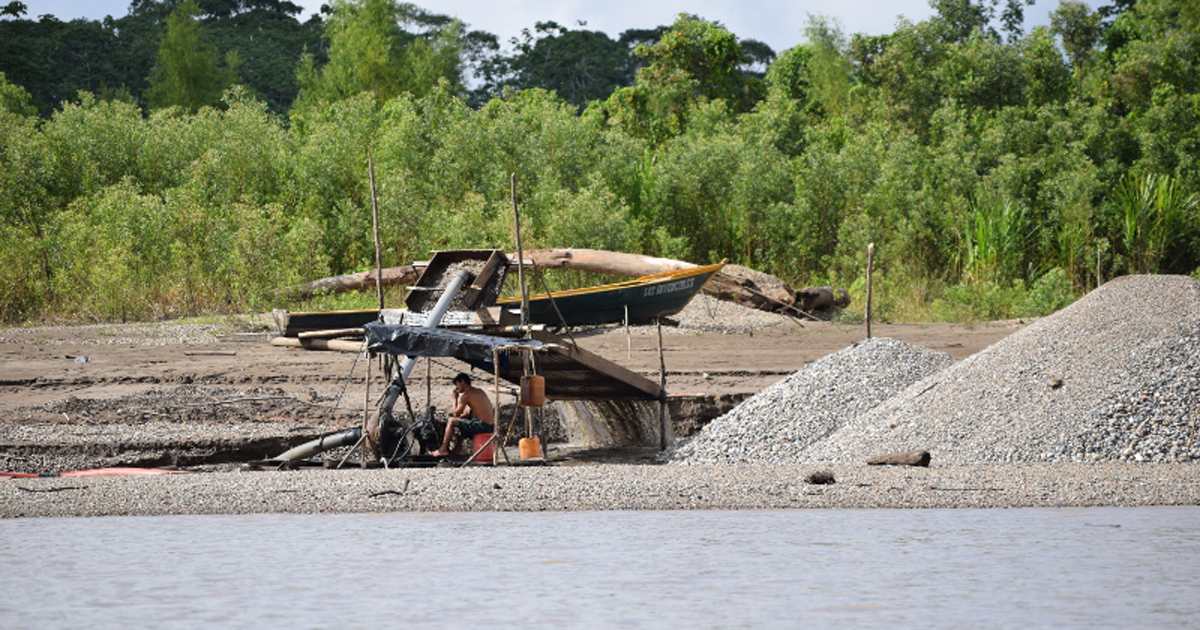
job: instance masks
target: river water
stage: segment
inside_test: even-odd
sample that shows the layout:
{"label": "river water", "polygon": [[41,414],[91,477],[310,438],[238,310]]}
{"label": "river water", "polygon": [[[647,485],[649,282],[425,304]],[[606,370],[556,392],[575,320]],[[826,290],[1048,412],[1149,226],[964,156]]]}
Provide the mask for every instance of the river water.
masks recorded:
{"label": "river water", "polygon": [[855,510],[279,515],[21,519],[0,521],[0,628],[365,628],[494,626],[664,628],[884,628],[1200,628],[1200,507],[970,510]]}

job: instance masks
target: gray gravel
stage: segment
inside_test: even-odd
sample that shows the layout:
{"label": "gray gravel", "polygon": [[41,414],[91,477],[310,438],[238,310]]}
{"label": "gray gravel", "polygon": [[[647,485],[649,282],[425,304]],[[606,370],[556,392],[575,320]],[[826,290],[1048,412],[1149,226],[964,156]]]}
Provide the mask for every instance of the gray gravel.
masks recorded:
{"label": "gray gravel", "polygon": [[[719,300],[707,295],[701,294],[696,296],[679,312],[668,317],[675,324],[662,326],[663,335],[695,335],[701,333],[745,334],[769,328],[786,327],[798,327],[796,321],[786,315],[749,308],[732,302]],[[657,335],[657,328],[653,323],[628,326],[629,334],[635,336],[650,336]],[[582,327],[577,330],[587,330],[593,327]]]}
{"label": "gray gravel", "polygon": [[[30,336],[39,333],[77,333],[79,336],[36,336],[36,343],[48,345],[110,345],[157,346],[212,343],[225,336],[243,336],[257,333],[265,340],[265,332],[276,329],[270,313],[259,313],[233,316],[214,316],[211,321],[197,321],[178,320],[166,322],[113,323],[15,328],[0,328],[0,343],[30,343]],[[21,339],[15,339],[19,332]]]}
{"label": "gray gravel", "polygon": [[869,411],[915,382],[952,364],[951,355],[914,346],[893,339],[876,337],[853,345],[823,358],[768,387],[710,423],[697,435],[680,443],[667,454],[666,459],[679,464],[708,463],[774,463],[798,461],[805,448],[828,435],[845,423]]}
{"label": "gray gravel", "polygon": [[1115,279],[1060,312],[1040,320],[950,368],[921,381],[869,413],[850,420],[804,453],[803,462],[852,462],[883,453],[921,449],[930,450],[934,462],[949,463],[1110,461],[1115,460],[1194,462],[1200,460],[1197,429],[1200,424],[1200,281],[1183,276],[1132,276]]}
{"label": "gray gravel", "polygon": [[[736,465],[656,466],[621,465],[500,468],[373,470],[306,470],[287,472],[223,472],[131,477],[0,479],[0,518],[62,516],[433,511],[505,511],[657,509],[912,508],[960,508],[1185,505],[1200,505],[1200,484],[1195,484],[1195,465],[1112,463],[1094,464],[1011,464],[910,468],[852,466]],[[804,481],[816,470],[833,474],[836,484],[815,486]]]}

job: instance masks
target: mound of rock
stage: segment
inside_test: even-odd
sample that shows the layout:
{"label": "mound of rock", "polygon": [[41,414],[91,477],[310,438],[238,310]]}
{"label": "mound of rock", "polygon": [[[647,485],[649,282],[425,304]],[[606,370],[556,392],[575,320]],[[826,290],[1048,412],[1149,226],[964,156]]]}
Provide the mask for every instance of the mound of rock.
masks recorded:
{"label": "mound of rock", "polygon": [[1113,280],[1058,313],[1038,321],[998,343],[917,384],[866,414],[847,419],[840,428],[806,450],[801,460],[808,462],[860,462],[876,454],[924,449],[931,451],[933,463],[1049,462],[1115,460],[1150,461],[1200,461],[1200,281],[1183,276],[1129,276]]}
{"label": "mound of rock", "polygon": [[949,355],[886,338],[873,338],[826,356],[770,386],[710,423],[697,435],[681,443],[667,455],[667,460],[677,463],[723,462],[728,463],[768,463],[796,461],[806,447],[833,431],[842,424],[869,411],[915,382],[952,364],[954,360]]}

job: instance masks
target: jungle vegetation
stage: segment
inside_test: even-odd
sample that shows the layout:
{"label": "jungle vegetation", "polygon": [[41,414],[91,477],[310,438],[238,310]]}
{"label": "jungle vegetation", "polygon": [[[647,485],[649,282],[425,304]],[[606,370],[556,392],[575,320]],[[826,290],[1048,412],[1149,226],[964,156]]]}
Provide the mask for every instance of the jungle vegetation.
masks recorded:
{"label": "jungle vegetation", "polygon": [[780,276],[796,286],[835,284],[861,297],[867,243],[875,243],[877,317],[896,320],[981,320],[1046,314],[1116,275],[1142,273],[1200,274],[1200,6],[1190,0],[1122,0],[1096,11],[1078,0],[1060,0],[1049,25],[1021,31],[1022,0],[932,0],[932,19],[899,23],[886,35],[845,34],[836,22],[818,15],[797,26],[797,46],[778,52],[695,15],[618,36],[543,21],[504,47],[489,33],[397,0],[332,0],[324,13],[301,24],[299,7],[285,0],[134,0],[126,17],[64,22],[11,1],[0,14],[0,322],[131,320],[265,309],[349,306],[372,297],[327,297],[291,304],[277,290],[307,280],[370,268],[374,259],[367,155],[374,163],[386,266],[426,259],[430,249],[513,247],[509,176],[516,173],[525,247],[584,247],[644,253],[704,263],[724,258]]}

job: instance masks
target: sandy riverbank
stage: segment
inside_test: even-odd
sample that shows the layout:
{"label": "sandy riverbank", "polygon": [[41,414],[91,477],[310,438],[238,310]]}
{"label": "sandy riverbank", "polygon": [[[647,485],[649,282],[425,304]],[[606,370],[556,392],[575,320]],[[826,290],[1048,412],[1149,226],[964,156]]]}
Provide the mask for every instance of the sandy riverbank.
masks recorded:
{"label": "sandy riverbank", "polygon": [[[1200,505],[1200,486],[1194,464],[1098,464],[1008,464],[918,468],[850,466],[658,466],[608,464],[552,467],[372,470],[321,470],[202,473],[133,477],[17,479],[0,482],[0,518],[73,516],[427,511],[478,511],[872,508],[981,508]],[[832,472],[834,484],[811,485],[805,479],[815,471]]]}
{"label": "sandy riverbank", "polygon": [[[799,508],[969,508],[1200,505],[1200,478],[1196,464],[1096,462],[949,464],[935,452],[931,468],[873,467],[861,463],[658,464],[652,448],[580,453],[555,446],[558,465],[544,467],[365,469],[238,470],[242,462],[274,456],[283,448],[361,422],[366,399],[363,364],[350,354],[271,347],[255,317],[208,323],[161,323],[0,330],[0,470],[47,473],[111,466],[181,466],[189,473],[157,476],[24,478],[0,480],[0,517],[480,510],[768,509]],[[680,316],[680,326],[664,330],[669,392],[718,398],[753,394],[802,368],[863,339],[863,326],[824,322],[799,324],[784,318],[701,299]],[[1025,321],[978,324],[876,324],[874,334],[966,359],[1026,327]],[[576,341],[589,350],[650,377],[658,376],[657,335],[652,327],[610,328],[576,331]],[[448,361],[430,365],[432,403],[444,403],[450,376],[463,367]],[[814,472],[831,472],[836,483],[820,485],[808,482]],[[423,388],[417,386],[415,405],[425,403]]]}
{"label": "sandy riverbank", "polygon": [[[362,423],[366,397],[363,362],[348,353],[311,351],[271,346],[267,339],[269,316],[220,319],[205,323],[162,322],[141,324],[70,326],[0,330],[0,470],[44,473],[116,466],[176,466],[196,470],[233,470],[242,462],[268,458],[321,435]],[[700,297],[679,316],[680,326],[663,328],[668,393],[702,396],[730,405],[818,359],[863,339],[864,326],[826,322],[805,322],[802,327],[790,319]],[[876,324],[873,332],[965,358],[1022,328],[1021,322],[974,324]],[[643,325],[626,332],[621,326],[575,331],[575,339],[588,350],[657,381],[659,365],[655,328]],[[445,410],[452,375],[466,366],[447,359],[430,365],[432,403]],[[426,405],[425,362],[415,371],[414,406]],[[383,384],[375,382],[372,389],[377,396]]]}

